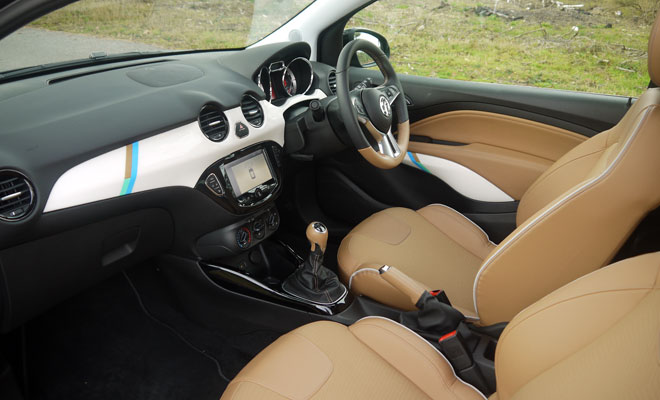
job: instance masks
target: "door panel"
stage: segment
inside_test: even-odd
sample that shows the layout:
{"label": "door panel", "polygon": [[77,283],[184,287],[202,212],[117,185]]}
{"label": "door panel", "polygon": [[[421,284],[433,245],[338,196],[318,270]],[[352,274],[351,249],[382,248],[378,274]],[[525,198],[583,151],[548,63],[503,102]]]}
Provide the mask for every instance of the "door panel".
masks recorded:
{"label": "door panel", "polygon": [[514,198],[508,195],[497,186],[487,179],[470,169],[460,163],[454,162],[444,158],[409,151],[403,160],[403,164],[408,166],[415,167],[440,179],[447,183],[450,187],[465,197],[475,200],[487,202],[505,202],[514,201]]}
{"label": "door panel", "polygon": [[416,141],[410,143],[409,151],[452,161],[469,168],[499,188],[513,199],[520,200],[524,192],[538,176],[562,155],[586,139],[586,137],[563,129],[515,117],[480,111],[453,111],[430,117],[415,123],[411,126],[411,133]]}
{"label": "door panel", "polygon": [[[634,99],[623,97],[516,86],[458,81],[403,75],[399,76],[408,101],[412,135],[406,164],[391,170],[379,170],[362,160],[353,149],[324,160],[319,160],[317,196],[321,209],[348,229],[383,207],[399,206],[416,209],[432,203],[440,203],[452,207],[477,223],[497,242],[514,230],[517,201],[536,178],[566,152],[588,138],[615,125],[625,113]],[[478,186],[476,198],[464,190],[460,176],[440,179],[441,174],[429,173],[414,163],[415,158],[437,157],[440,163],[454,162],[474,172],[515,201],[484,201],[483,192]],[[368,77],[377,85],[384,80],[378,71],[351,67],[349,81],[352,87]]]}

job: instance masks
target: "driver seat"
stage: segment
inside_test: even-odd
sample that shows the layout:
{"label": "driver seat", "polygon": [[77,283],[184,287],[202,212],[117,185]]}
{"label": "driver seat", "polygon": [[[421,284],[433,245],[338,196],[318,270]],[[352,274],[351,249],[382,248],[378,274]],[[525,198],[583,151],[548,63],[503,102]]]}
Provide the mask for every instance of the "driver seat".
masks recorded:
{"label": "driver seat", "polygon": [[[487,325],[510,320],[521,310],[561,286],[607,264],[645,215],[660,205],[660,156],[660,88],[650,88],[636,101],[616,126],[581,143],[559,159],[532,184],[521,198],[516,217],[517,228],[498,245],[493,244],[481,229],[457,211],[442,205],[430,205],[417,211],[401,208],[390,208],[374,214],[355,227],[342,241],[338,254],[340,277],[351,291],[399,309],[412,310],[416,308],[406,296],[380,277],[378,270],[382,265],[391,265],[429,289],[444,289],[453,306],[470,318],[480,320],[480,324]],[[660,23],[657,18],[649,39],[648,68],[651,80],[660,85]]]}

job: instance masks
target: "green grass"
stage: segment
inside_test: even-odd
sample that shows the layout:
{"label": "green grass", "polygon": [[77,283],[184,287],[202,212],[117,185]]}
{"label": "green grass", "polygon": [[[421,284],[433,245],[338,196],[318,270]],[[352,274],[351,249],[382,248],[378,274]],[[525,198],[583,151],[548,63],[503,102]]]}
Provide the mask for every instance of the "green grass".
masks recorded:
{"label": "green grass", "polygon": [[255,0],[204,0],[188,1],[166,0],[82,0],[34,21],[30,26],[51,30],[92,35],[99,37],[137,41],[173,50],[184,49],[237,48],[243,47],[270,33],[294,15],[296,11],[305,7],[312,0],[295,0],[286,6],[277,1],[257,1],[257,9],[255,13]]}
{"label": "green grass", "polygon": [[[617,17],[613,12],[619,9],[613,1],[583,1],[589,14],[559,10],[555,7],[526,9],[528,4],[538,5],[542,0],[498,1],[498,10],[510,11],[525,18],[517,21],[492,16],[484,17],[475,15],[473,8],[480,5],[494,7],[495,1],[458,0],[448,2],[420,0],[381,0],[364,9],[349,22],[348,27],[365,27],[383,34],[390,42],[393,64],[398,72],[432,77],[523,85],[631,96],[638,96],[648,84],[646,45],[650,28],[649,19],[629,8],[623,9],[623,16]],[[135,41],[170,49],[194,49],[243,47],[273,30],[292,15],[285,2],[257,0],[200,0],[183,2],[171,0],[83,0],[35,21],[32,26],[53,30]],[[295,0],[293,9],[304,7],[308,0]],[[579,28],[577,34],[571,30],[574,25]],[[251,32],[251,24],[258,28]]]}
{"label": "green grass", "polygon": [[[472,9],[479,5],[493,6],[495,1],[453,1],[447,7],[437,8],[439,2],[411,0],[405,2],[406,8],[401,8],[402,0],[381,0],[355,16],[349,23],[349,27],[362,27],[374,30],[384,35],[390,43],[393,64],[398,72],[432,77],[522,85],[632,96],[638,96],[648,84],[646,47],[650,26],[647,20],[633,17],[616,18],[613,8],[607,9],[592,6],[603,2],[593,2],[588,8],[590,15],[550,8],[530,10],[500,1],[499,9],[522,15],[525,19],[515,21],[493,16],[485,17],[477,16]],[[574,25],[580,28],[576,35],[571,29]],[[609,22],[613,28],[605,28]]]}

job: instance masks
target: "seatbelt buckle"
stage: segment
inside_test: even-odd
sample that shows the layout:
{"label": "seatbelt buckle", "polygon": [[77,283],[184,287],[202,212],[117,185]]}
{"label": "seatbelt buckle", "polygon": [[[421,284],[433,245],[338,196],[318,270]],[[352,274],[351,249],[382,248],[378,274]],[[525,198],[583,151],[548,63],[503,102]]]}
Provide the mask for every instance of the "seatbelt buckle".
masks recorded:
{"label": "seatbelt buckle", "polygon": [[438,341],[440,348],[442,352],[456,370],[460,371],[470,367],[472,364],[472,358],[470,354],[467,350],[460,337],[460,334],[455,330],[440,337]]}
{"label": "seatbelt buckle", "polygon": [[429,292],[429,293],[439,301],[448,305],[451,306],[451,304],[445,291],[441,289],[437,289],[439,290],[433,290]]}

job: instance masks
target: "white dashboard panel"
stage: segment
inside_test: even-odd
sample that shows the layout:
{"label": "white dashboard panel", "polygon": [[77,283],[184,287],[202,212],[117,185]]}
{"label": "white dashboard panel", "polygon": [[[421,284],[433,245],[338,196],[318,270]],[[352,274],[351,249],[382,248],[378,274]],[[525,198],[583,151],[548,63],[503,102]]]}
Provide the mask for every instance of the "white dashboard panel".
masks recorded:
{"label": "white dashboard panel", "polygon": [[[44,213],[138,192],[172,186],[194,187],[204,170],[218,160],[234,152],[254,144],[265,141],[274,141],[283,147],[285,122],[283,115],[285,110],[292,105],[311,99],[321,99],[327,96],[319,89],[310,94],[297,96],[288,99],[285,104],[279,107],[262,100],[260,104],[264,112],[264,124],[257,128],[248,124],[239,107],[224,111],[230,128],[227,138],[221,142],[212,142],[203,135],[197,121],[122,147],[88,160],[70,169],[59,178],[52,189],[45,207]],[[249,127],[250,134],[242,139],[235,135],[235,126],[239,121]]]}

